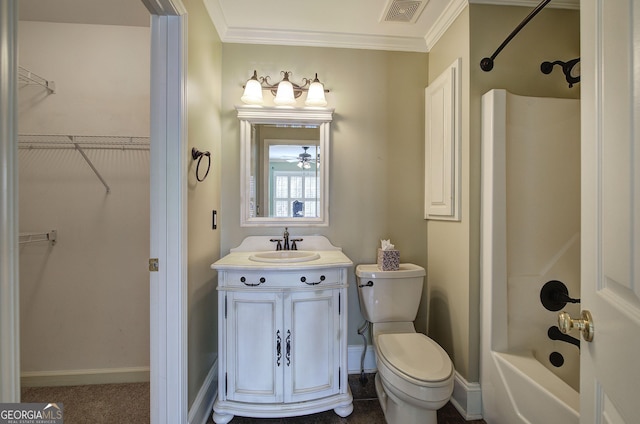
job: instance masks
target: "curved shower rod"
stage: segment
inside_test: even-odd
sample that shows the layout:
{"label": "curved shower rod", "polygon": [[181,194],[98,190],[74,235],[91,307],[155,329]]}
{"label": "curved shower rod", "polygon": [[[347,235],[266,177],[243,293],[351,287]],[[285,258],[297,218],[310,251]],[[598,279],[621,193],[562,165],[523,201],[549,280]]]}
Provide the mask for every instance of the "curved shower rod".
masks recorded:
{"label": "curved shower rod", "polygon": [[497,56],[506,46],[528,22],[544,8],[551,0],[542,0],[531,12],[509,35],[490,57],[486,57],[481,60],[480,65],[481,69],[486,72],[491,71],[494,65],[494,60]]}

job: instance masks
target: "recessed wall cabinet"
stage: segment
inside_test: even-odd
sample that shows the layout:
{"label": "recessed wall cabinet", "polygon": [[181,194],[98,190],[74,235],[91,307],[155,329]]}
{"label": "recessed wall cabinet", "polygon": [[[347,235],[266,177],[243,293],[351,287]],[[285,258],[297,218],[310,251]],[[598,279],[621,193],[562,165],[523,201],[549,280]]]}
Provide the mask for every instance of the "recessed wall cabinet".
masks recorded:
{"label": "recessed wall cabinet", "polygon": [[[325,252],[318,250],[318,258],[305,262],[262,262],[249,259],[256,251],[236,251],[212,265],[218,272],[219,312],[219,393],[214,405],[214,421],[219,424],[229,422],[234,415],[267,418],[303,415],[334,409],[337,414],[344,417],[353,412],[352,398],[347,382],[346,341],[347,325],[347,270],[352,262],[339,250]],[[304,238],[300,245],[306,249]]]}
{"label": "recessed wall cabinet", "polygon": [[461,111],[461,59],[458,59],[425,89],[425,219],[436,220],[460,220],[460,202],[461,196],[460,187]]}

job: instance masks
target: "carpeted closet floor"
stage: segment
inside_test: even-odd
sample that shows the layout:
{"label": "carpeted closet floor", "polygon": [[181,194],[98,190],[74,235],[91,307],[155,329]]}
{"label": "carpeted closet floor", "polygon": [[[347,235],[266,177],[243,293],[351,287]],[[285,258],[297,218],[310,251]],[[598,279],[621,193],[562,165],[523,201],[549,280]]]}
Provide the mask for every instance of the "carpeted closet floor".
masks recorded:
{"label": "carpeted closet floor", "polygon": [[113,384],[53,387],[31,387],[23,388],[21,402],[26,403],[63,403],[64,424],[144,424],[150,422],[150,398],[149,383],[130,383],[128,384]]}

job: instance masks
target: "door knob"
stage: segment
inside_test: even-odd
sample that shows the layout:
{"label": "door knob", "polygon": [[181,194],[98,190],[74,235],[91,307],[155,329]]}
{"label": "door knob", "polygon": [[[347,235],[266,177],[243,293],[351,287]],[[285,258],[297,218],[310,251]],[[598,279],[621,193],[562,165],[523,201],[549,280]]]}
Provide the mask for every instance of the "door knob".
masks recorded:
{"label": "door knob", "polygon": [[562,333],[567,334],[574,328],[578,329],[581,333],[584,340],[590,343],[593,339],[595,331],[592,316],[588,310],[582,310],[581,319],[572,319],[568,312],[563,311],[558,314],[558,327]]}

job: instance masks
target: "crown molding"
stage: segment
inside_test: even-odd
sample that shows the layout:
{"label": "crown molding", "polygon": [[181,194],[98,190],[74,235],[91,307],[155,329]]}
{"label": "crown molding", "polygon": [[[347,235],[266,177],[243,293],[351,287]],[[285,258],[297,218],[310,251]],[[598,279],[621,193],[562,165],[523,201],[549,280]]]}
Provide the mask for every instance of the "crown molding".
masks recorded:
{"label": "crown molding", "polygon": [[211,20],[215,28],[218,33],[219,38],[224,42],[223,38],[223,34],[227,32],[228,28],[224,14],[220,6],[218,1],[210,0],[204,0],[204,5]]}
{"label": "crown molding", "polygon": [[[527,0],[452,0],[447,6],[434,25],[425,37],[426,46],[428,52],[435,45],[440,38],[453,23],[462,11],[470,4],[481,4],[507,6],[512,6],[535,7],[538,3],[537,1]],[[553,8],[568,9],[579,10],[579,0],[555,0],[549,3],[546,7]]]}
{"label": "crown molding", "polygon": [[[540,1],[526,0],[468,0],[468,3],[473,4],[487,4],[491,5],[514,6],[523,6],[531,8],[535,7]],[[579,0],[554,0],[544,7],[553,8],[568,9],[579,10]]]}
{"label": "crown molding", "polygon": [[220,38],[223,43],[235,43],[273,45],[281,45],[315,47],[349,48],[360,49],[417,52],[427,52],[427,47],[423,38],[419,37],[408,37],[365,35],[329,32],[299,31],[290,31],[266,29],[244,28],[233,28],[228,26],[224,14],[217,1],[211,0],[204,0],[205,5]]}
{"label": "crown molding", "polygon": [[220,34],[222,41],[228,43],[238,43],[318,47],[365,49],[416,52],[428,52],[423,38],[417,37],[382,36],[323,32],[270,30],[247,28],[227,28],[224,35]]}
{"label": "crown molding", "polygon": [[432,48],[460,14],[467,6],[469,4],[468,0],[451,0],[448,4],[431,29],[427,34],[424,40],[428,52]]}
{"label": "crown molding", "polygon": [[[205,6],[222,42],[265,45],[280,45],[310,47],[322,47],[417,52],[428,52],[442,36],[465,8],[471,4],[478,4],[533,7],[537,4],[537,0],[451,0],[437,19],[434,25],[424,37],[410,37],[354,34],[331,32],[307,31],[293,31],[268,29],[229,27],[223,12],[218,2],[214,0],[204,0]],[[569,9],[579,9],[578,0],[555,0],[546,7]]]}

